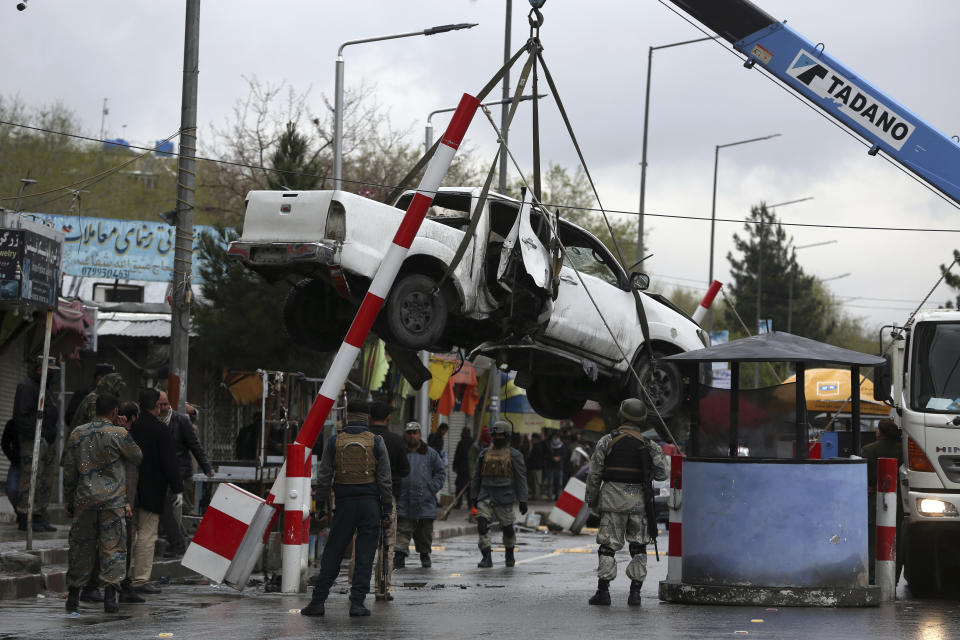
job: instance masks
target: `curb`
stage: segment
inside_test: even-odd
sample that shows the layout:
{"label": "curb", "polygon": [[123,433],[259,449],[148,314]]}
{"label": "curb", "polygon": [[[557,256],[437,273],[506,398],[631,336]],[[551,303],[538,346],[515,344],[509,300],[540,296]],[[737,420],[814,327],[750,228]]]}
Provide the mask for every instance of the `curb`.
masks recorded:
{"label": "curb", "polygon": [[441,540],[466,535],[476,535],[478,532],[477,525],[473,524],[473,525],[468,524],[455,527],[449,527],[437,532],[436,538]]}
{"label": "curb", "polygon": [[878,606],[880,602],[880,589],[876,585],[848,588],[819,588],[703,585],[660,581],[659,586],[659,599],[666,602],[687,604],[753,606],[798,607],[830,607],[841,608]]}
{"label": "curb", "polygon": [[32,574],[28,575],[0,577],[0,600],[34,597],[44,590],[44,579],[42,575],[38,574]]}

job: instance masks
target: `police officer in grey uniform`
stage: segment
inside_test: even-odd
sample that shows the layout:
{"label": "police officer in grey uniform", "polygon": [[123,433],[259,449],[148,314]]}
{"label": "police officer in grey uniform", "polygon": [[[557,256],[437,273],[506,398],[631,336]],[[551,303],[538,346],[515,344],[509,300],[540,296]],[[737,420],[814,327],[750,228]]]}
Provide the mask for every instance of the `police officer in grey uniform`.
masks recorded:
{"label": "police officer in grey uniform", "polygon": [[654,541],[656,522],[653,507],[653,493],[652,480],[665,480],[667,476],[665,458],[659,446],[641,435],[647,416],[646,406],[641,400],[632,398],[622,401],[619,411],[622,424],[618,429],[600,439],[592,456],[586,485],[585,500],[593,512],[602,514],[596,540],[599,544],[598,589],[588,602],[592,605],[610,605],[609,583],[616,577],[617,569],[614,554],[628,542],[631,560],[625,571],[632,581],[627,605],[638,606],[641,600],[640,590],[647,571],[646,545]]}
{"label": "police officer in grey uniform", "polygon": [[514,503],[519,501],[519,510],[522,515],[527,513],[528,492],[524,459],[521,452],[509,446],[509,436],[510,424],[504,421],[497,421],[490,427],[491,445],[480,452],[470,486],[471,502],[476,506],[478,513],[477,519],[479,538],[479,548],[483,557],[477,567],[484,568],[492,567],[491,546],[489,527],[492,522],[498,521],[501,526],[505,551],[505,563],[509,568],[515,565],[514,547],[516,542],[516,535],[514,527]]}

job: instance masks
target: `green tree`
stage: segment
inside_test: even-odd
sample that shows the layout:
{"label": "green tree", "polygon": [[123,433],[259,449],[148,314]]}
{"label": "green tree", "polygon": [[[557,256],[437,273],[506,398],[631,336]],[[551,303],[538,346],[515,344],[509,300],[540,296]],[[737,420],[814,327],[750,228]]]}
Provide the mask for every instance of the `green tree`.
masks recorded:
{"label": "green tree", "polygon": [[320,173],[321,167],[318,156],[320,151],[311,151],[310,142],[307,137],[298,133],[295,122],[288,122],[285,130],[281,135],[271,156],[271,167],[275,171],[267,175],[267,185],[272,190],[306,190],[315,189],[321,179]]}
{"label": "green tree", "polygon": [[960,264],[960,251],[954,249],[953,254],[954,262],[949,266],[942,264],[940,266],[940,271],[944,278],[944,282],[953,290],[956,295],[955,299],[951,301],[947,301],[944,308],[955,308],[960,309],[960,275],[956,272],[960,272],[960,269],[953,271],[954,263]]}
{"label": "green tree", "polygon": [[[792,240],[779,223],[774,212],[770,211],[762,204],[753,207],[744,228],[746,235],[733,234],[735,250],[727,255],[731,271],[731,282],[726,285],[728,297],[752,334],[756,332],[758,279],[761,290],[761,318],[772,318],[775,330],[786,331],[789,325],[793,334],[825,342],[839,324],[839,314],[828,293],[816,277],[805,273],[797,261]],[[732,308],[725,311],[727,325],[741,327]],[[762,263],[762,279],[757,278]]]}

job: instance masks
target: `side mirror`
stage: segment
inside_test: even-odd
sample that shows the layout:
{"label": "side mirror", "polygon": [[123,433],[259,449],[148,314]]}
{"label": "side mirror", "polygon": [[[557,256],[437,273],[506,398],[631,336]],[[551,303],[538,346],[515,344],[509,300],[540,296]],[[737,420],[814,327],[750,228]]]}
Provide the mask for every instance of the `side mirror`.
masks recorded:
{"label": "side mirror", "polygon": [[650,284],[650,278],[647,274],[639,272],[634,272],[630,274],[629,280],[631,288],[638,291],[644,291],[648,289]]}
{"label": "side mirror", "polygon": [[884,355],[885,363],[875,368],[875,372],[874,391],[873,395],[875,400],[881,402],[887,402],[891,400],[890,392],[892,384],[892,365],[890,355]]}

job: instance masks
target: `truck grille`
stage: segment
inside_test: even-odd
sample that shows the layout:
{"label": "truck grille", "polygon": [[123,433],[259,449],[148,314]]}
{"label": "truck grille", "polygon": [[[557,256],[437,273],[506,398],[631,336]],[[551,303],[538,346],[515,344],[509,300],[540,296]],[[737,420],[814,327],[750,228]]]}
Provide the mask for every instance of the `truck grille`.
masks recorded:
{"label": "truck grille", "polygon": [[951,482],[960,483],[960,456],[942,455],[937,459],[946,476]]}

